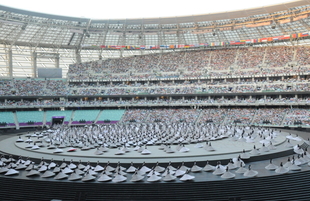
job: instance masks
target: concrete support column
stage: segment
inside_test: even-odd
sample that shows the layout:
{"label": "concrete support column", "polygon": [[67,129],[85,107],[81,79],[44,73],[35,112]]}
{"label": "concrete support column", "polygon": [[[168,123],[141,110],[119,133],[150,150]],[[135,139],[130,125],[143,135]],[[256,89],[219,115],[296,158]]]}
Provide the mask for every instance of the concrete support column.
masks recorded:
{"label": "concrete support column", "polygon": [[32,59],[33,73],[33,74],[36,79],[37,75],[37,54],[38,53],[34,52],[32,54],[31,60]]}
{"label": "concrete support column", "polygon": [[82,63],[81,58],[80,52],[77,48],[75,51],[76,61],[78,63]]}
{"label": "concrete support column", "polygon": [[8,63],[9,73],[9,77],[12,78],[13,76],[13,64],[12,55],[12,51],[13,50],[9,49],[7,55],[8,53]]}
{"label": "concrete support column", "polygon": [[58,68],[60,67],[60,57],[59,56],[55,58],[55,67]]}

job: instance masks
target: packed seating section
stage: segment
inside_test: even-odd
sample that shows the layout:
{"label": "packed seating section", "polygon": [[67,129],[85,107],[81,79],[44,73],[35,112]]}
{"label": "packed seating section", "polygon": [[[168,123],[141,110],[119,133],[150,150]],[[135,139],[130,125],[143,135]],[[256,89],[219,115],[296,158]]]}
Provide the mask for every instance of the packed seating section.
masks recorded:
{"label": "packed seating section", "polygon": [[[133,122],[160,121],[181,122],[209,122],[232,124],[240,121],[244,124],[259,125],[263,124],[282,125],[308,125],[309,110],[306,105],[310,102],[310,96],[305,94],[295,96],[295,92],[305,92],[310,90],[309,76],[310,72],[309,54],[310,47],[304,46],[286,47],[251,47],[247,48],[192,50],[149,55],[135,56],[124,58],[101,60],[70,65],[68,73],[68,79],[47,79],[17,78],[0,80],[0,96],[6,97],[0,100],[0,106],[5,109],[24,108],[72,108],[62,112],[66,122],[78,122],[85,119],[85,123],[111,121]],[[2,116],[0,122],[13,123],[25,123],[25,119],[32,122],[50,122],[52,116],[61,113],[47,110],[29,114],[28,111],[17,111],[17,120],[14,119],[14,114],[10,112],[1,112]],[[107,106],[115,107],[124,106],[128,110],[118,110],[117,114],[112,110],[91,110],[87,110],[83,107],[104,107]],[[177,108],[129,109],[127,108],[137,106],[181,106]],[[265,105],[274,107],[267,109],[261,107]],[[26,98],[39,96],[51,98]],[[249,110],[247,106],[258,106]],[[274,93],[269,95],[259,95],[263,93]],[[203,108],[203,106],[213,106],[213,108]],[[284,91],[291,93],[283,96]],[[296,107],[286,108],[291,105],[296,105]],[[224,105],[228,108],[219,108]],[[230,96],[225,94],[237,94]],[[184,110],[183,106],[188,106]],[[239,108],[233,107],[244,106]]]}
{"label": "packed seating section", "polygon": [[[128,95],[151,94],[182,94],[205,93],[238,93],[272,91],[280,92],[303,91],[309,89],[309,81],[310,67],[307,61],[307,52],[310,52],[310,47],[304,46],[299,46],[295,47],[257,47],[193,51],[166,53],[154,55],[148,55],[136,56],[125,58],[101,60],[70,65],[68,73],[68,80],[64,79],[8,79],[0,80],[0,96],[55,96],[78,95],[88,96],[101,95]],[[229,79],[233,75],[236,79]],[[158,79],[165,79],[160,81],[154,82]],[[273,77],[277,77],[277,79],[270,79]],[[259,79],[260,76],[265,79]],[[195,79],[190,81],[187,79]]]}
{"label": "packed seating section", "polygon": [[[288,76],[279,76],[275,78],[264,77],[260,78],[244,78],[222,79],[190,80],[192,81],[184,80],[172,81],[168,80],[160,81],[140,81],[130,82],[126,81],[120,82],[101,82],[97,81],[89,82],[73,82],[68,85],[65,81],[54,80],[40,81],[40,82],[33,79],[17,80],[21,87],[25,85],[21,82],[26,82],[25,89],[15,88],[6,89],[12,93],[4,92],[3,91],[2,96],[20,96],[24,97],[31,96],[75,96],[79,95],[86,96],[95,96],[102,95],[106,96],[117,95],[130,95],[153,94],[193,94],[206,93],[210,94],[215,93],[241,93],[280,92],[288,92],[305,91],[309,89],[310,85],[308,76],[306,75],[294,78],[294,76],[286,75]],[[14,85],[15,80],[5,81],[8,86]],[[39,82],[40,83],[39,87],[37,87]]]}
{"label": "packed seating section", "polygon": [[126,58],[114,59],[109,59],[101,61],[95,61],[78,64],[71,64],[68,75],[69,80],[100,80],[123,79],[138,79],[175,78],[186,78],[232,76],[238,76],[261,75],[271,74],[305,73],[309,72],[307,57],[310,47],[304,46],[288,47],[284,45],[279,47],[257,47],[241,48],[191,51],[167,53],[152,55],[135,56]]}

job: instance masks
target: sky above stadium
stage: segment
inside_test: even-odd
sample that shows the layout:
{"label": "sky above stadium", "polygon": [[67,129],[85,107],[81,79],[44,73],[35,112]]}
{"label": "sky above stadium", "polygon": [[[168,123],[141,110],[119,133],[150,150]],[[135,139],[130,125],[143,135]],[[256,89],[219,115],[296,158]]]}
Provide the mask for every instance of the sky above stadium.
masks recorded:
{"label": "sky above stadium", "polygon": [[26,10],[44,13],[52,14],[75,17],[79,17],[97,19],[115,19],[138,18],[165,17],[190,15],[214,13],[219,12],[236,10],[240,10],[277,4],[289,2],[294,0],[216,0],[191,0],[187,1],[177,0],[88,0],[84,1],[72,0],[1,0],[0,5]]}

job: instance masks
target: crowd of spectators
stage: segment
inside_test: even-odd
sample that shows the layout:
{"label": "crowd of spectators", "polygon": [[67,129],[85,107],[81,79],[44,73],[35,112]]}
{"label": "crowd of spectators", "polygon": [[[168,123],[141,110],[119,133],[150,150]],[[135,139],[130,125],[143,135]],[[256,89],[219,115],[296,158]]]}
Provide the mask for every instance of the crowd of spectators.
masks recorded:
{"label": "crowd of spectators", "polygon": [[257,87],[254,85],[248,84],[250,85],[244,85],[236,86],[234,92],[239,93],[253,92],[257,91]]}
{"label": "crowd of spectators", "polygon": [[154,106],[167,105],[165,106],[174,105],[194,106],[213,105],[268,105],[285,104],[289,105],[302,104],[310,104],[310,97],[302,98],[284,97],[286,98],[276,98],[268,97],[255,99],[257,98],[211,98],[205,97],[207,98],[191,98],[187,99],[183,98],[159,98],[141,99],[133,98],[129,99],[113,98],[98,100],[100,99],[86,100],[62,100],[62,101],[50,99],[46,100],[12,100],[0,101],[0,106],[4,107],[13,108],[32,106],[40,107],[51,106],[59,107],[82,106],[129,106],[149,106],[156,105]]}
{"label": "crowd of spectators", "polygon": [[228,86],[222,85],[224,86],[210,86],[206,89],[201,92],[212,93],[229,93],[233,92],[233,88],[232,86]]}
{"label": "crowd of spectators", "polygon": [[289,88],[285,89],[284,86],[286,85],[282,84],[270,84],[268,85],[264,85],[264,91],[275,91],[279,92],[286,91],[291,91],[291,89]]}
{"label": "crowd of spectators", "polygon": [[128,122],[126,123],[130,122],[135,123],[133,122],[140,123],[141,123],[145,121],[149,113],[149,111],[145,109],[129,109],[131,110],[126,110],[126,111],[122,119],[123,122]]}
{"label": "crowd of spectators", "polygon": [[177,109],[174,114],[170,121],[173,122],[186,122],[188,123],[195,122],[199,116],[200,112],[200,110],[196,109]]}
{"label": "crowd of spectators", "polygon": [[289,77],[284,79],[283,77],[272,77],[269,79],[247,79],[243,78],[227,79],[216,79],[198,80],[190,81],[186,80],[154,81],[140,81],[99,82],[72,82],[68,83],[64,80],[55,80],[49,79],[45,80],[39,79],[21,79],[17,80],[13,79],[0,81],[0,96],[56,96],[79,95],[87,96],[100,95],[131,95],[152,94],[156,95],[165,94],[196,94],[207,93],[211,94],[224,93],[235,93],[262,92],[266,91],[281,92],[309,91],[310,87],[309,79],[305,78]]}
{"label": "crowd of spectators", "polygon": [[301,66],[310,65],[309,54],[310,56],[310,48],[307,46],[298,46],[296,52],[296,56],[295,60],[297,61],[299,66]]}
{"label": "crowd of spectators", "polygon": [[[271,96],[257,95],[259,97],[245,96],[237,96],[225,97],[221,94],[231,93],[276,92],[301,92],[310,90],[309,77],[297,75],[301,73],[310,73],[310,62],[308,58],[310,53],[310,47],[300,46],[302,47],[270,47],[211,50],[189,51],[137,56],[115,59],[102,60],[70,65],[67,80],[62,79],[9,79],[0,81],[0,96],[17,96],[22,98],[14,100],[10,99],[0,100],[0,106],[9,108],[28,107],[44,107],[53,106],[57,107],[128,106],[191,106],[191,109],[127,109],[122,122],[207,122],[221,124],[233,124],[237,123],[258,125],[262,124],[281,125],[309,125],[310,109],[275,108],[262,108],[258,109],[244,108],[220,108],[220,106],[239,105],[237,107],[251,105],[293,105],[301,103],[310,104],[310,97],[305,96],[283,95],[283,97],[279,94]],[[71,96],[69,95],[88,96],[111,96],[112,98],[64,100],[54,99],[48,99],[24,100],[29,96]],[[119,95],[143,95],[143,94],[159,96],[145,98],[135,97],[120,98]],[[243,78],[254,75],[275,75],[268,78]],[[87,81],[73,82],[68,80],[120,80],[118,81]],[[197,78],[204,77],[209,79],[181,80],[175,78]],[[205,105],[217,106],[218,108],[201,109]],[[165,97],[166,94],[180,94],[176,97]],[[210,96],[200,98],[200,94],[212,94]],[[183,94],[196,94],[190,97],[180,96]],[[161,81],[157,78],[169,78],[170,80]],[[151,79],[147,81],[138,81],[134,79]],[[277,76],[289,74],[296,76]],[[230,78],[235,75],[240,78]],[[121,81],[125,79],[130,81]]]}
{"label": "crowd of spectators", "polygon": [[96,88],[83,88],[85,89],[73,90],[67,95],[83,95],[87,96],[100,95],[100,90]]}
{"label": "crowd of spectators", "polygon": [[16,89],[15,94],[17,96],[25,96],[42,95],[49,95],[49,92],[46,90],[41,90],[46,88],[46,82],[43,80],[30,80],[26,79],[28,80],[13,80],[14,86],[13,84],[15,91]]}
{"label": "crowd of spectators", "polygon": [[[140,93],[147,94],[182,94],[205,93],[238,93],[255,92],[259,92],[263,90],[268,91],[298,91],[307,90],[309,83],[309,79],[300,79],[292,78],[282,79],[278,77],[277,79],[265,79],[261,80],[257,79],[254,80],[250,79],[236,79],[228,81],[224,79],[218,80],[202,80],[198,82],[196,81],[177,81],[179,82],[170,81],[160,82],[162,81],[154,82],[122,82],[110,83],[107,85],[103,85],[99,83],[95,85],[91,84],[72,83],[69,85],[72,89],[89,87],[88,88],[97,88],[96,94],[112,95],[131,94],[131,95]],[[87,95],[84,91],[78,91],[78,94]],[[106,90],[106,92],[102,93],[102,90]]]}
{"label": "crowd of spectators", "polygon": [[202,110],[200,116],[200,118],[196,120],[197,122],[204,123],[206,122],[211,123],[219,124],[223,123],[224,120],[226,116],[226,113],[227,109],[221,108],[216,109],[210,108],[211,109]]}
{"label": "crowd of spectators", "polygon": [[263,63],[263,59],[265,54],[265,48],[243,48],[238,50],[238,54],[237,61],[236,63],[239,68],[244,69],[254,69],[259,67],[259,65]]}
{"label": "crowd of spectators", "polygon": [[137,72],[149,73],[153,70],[158,68],[158,63],[160,62],[161,56],[160,54],[155,54],[157,55],[148,55],[138,56],[137,55],[136,60],[133,66],[133,67],[136,71]]}
{"label": "crowd of spectators", "polygon": [[257,125],[267,124],[274,125],[281,125],[285,116],[285,114],[291,109],[285,108],[262,108],[257,111],[253,121],[252,124]]}
{"label": "crowd of spectators", "polygon": [[135,60],[135,57],[127,57],[129,58],[123,57],[123,58],[115,59],[110,59],[102,61],[101,70],[100,68],[96,69],[95,73],[100,73],[101,71],[105,69],[110,71],[112,73],[125,73],[131,69],[131,65],[132,67]]}
{"label": "crowd of spectators", "polygon": [[174,72],[178,69],[184,66],[185,61],[187,57],[186,56],[185,52],[178,52],[174,53],[162,54],[160,61],[158,64],[159,71],[162,72]]}
{"label": "crowd of spectators", "polygon": [[284,120],[283,125],[286,125],[290,126],[292,125],[303,126],[301,125],[306,126],[304,125],[309,126],[310,124],[310,110],[308,109],[293,108],[287,113]]}
{"label": "crowd of spectators", "polygon": [[46,90],[52,95],[60,96],[61,95],[65,95],[69,94],[69,90],[70,91],[68,87],[67,88],[67,84],[66,81],[62,80],[47,80],[46,83]]}
{"label": "crowd of spectators", "polygon": [[[185,69],[193,74],[198,73],[198,71],[201,71],[208,66],[209,66],[210,57],[211,55],[211,51],[193,51],[193,52],[186,54],[184,64],[183,66]],[[193,75],[192,77],[194,77]],[[197,75],[196,77],[198,77]]]}
{"label": "crowd of spectators", "polygon": [[229,76],[244,76],[259,75],[282,74],[287,74],[310,73],[309,62],[307,58],[310,52],[310,47],[303,46],[297,47],[279,46],[281,47],[257,47],[209,50],[178,52],[136,56],[103,60],[94,61],[77,64],[73,64],[69,66],[68,79],[73,80],[103,80],[140,79],[176,78],[218,77]]}
{"label": "crowd of spectators", "polygon": [[[244,107],[246,108],[212,108],[195,108],[186,108],[188,109],[181,108],[169,109],[165,108],[155,109],[127,109],[121,121],[125,123],[160,122],[167,122],[176,123],[174,122],[200,123],[231,124],[256,125],[264,125],[299,126],[310,126],[310,109],[306,108],[273,107],[267,108],[258,108],[260,109]],[[47,100],[22,100],[20,101],[8,100],[4,102],[0,102],[0,106],[3,107],[7,106],[16,108],[21,107],[37,107],[48,106],[67,107],[100,106],[112,104],[116,106],[127,103],[141,105],[145,104],[149,105],[154,104],[163,104],[168,103],[168,105],[173,103],[192,103],[229,102],[234,103],[235,101],[244,103],[249,102],[254,102],[250,99],[243,100],[235,99],[230,100],[226,99],[207,99],[206,101],[200,100],[184,100],[180,99],[173,101],[159,99],[157,100],[134,100],[130,101],[122,100],[95,100],[85,101],[81,100],[71,101]],[[306,100],[310,103],[310,97]],[[278,102],[275,98],[274,103]]]}
{"label": "crowd of spectators", "polygon": [[[228,109],[224,108],[219,108],[215,109],[209,108],[207,109],[156,109],[148,110],[144,109],[136,110],[126,110],[124,115],[123,122],[133,122],[129,120],[137,120],[135,122],[167,122],[174,123],[178,122],[197,123],[210,123],[230,125],[269,125],[282,126],[287,125],[291,126],[293,125],[310,126],[310,109],[286,108],[262,108],[258,109],[240,108],[232,108]],[[139,118],[142,116],[144,118]]]}
{"label": "crowd of spectators", "polygon": [[0,96],[9,95],[11,95],[15,93],[15,91],[12,83],[11,80],[2,80],[4,81],[0,81]]}
{"label": "crowd of spectators", "polygon": [[228,82],[224,80],[214,81],[210,81],[191,82],[187,81],[179,82],[159,82],[155,83],[151,82],[146,82],[142,83],[136,82],[108,83],[102,84],[94,82],[78,83],[71,83],[68,85],[64,80],[41,80],[28,79],[24,80],[13,80],[0,82],[1,86],[0,93],[3,96],[7,95],[10,96],[52,96],[75,95],[84,95],[88,96],[95,95],[128,95],[151,94],[188,94],[211,93],[242,93],[251,92],[272,91],[279,92],[302,91],[309,91],[309,79],[292,79],[276,80],[278,79],[270,80],[246,80],[242,79]]}
{"label": "crowd of spectators", "polygon": [[293,61],[293,59],[295,47],[291,47],[285,46],[283,47],[271,47],[267,48],[265,56],[265,62],[268,66],[269,67],[283,67],[289,62]]}
{"label": "crowd of spectators", "polygon": [[14,100],[9,100],[5,101],[0,101],[0,106],[4,107],[8,107],[8,108],[12,107],[16,108],[21,107],[35,107],[52,106],[57,106],[61,107],[64,106],[68,104],[66,101],[50,100],[18,100],[20,101]]}
{"label": "crowd of spectators", "polygon": [[257,109],[249,108],[235,108],[231,109],[228,109],[226,113],[227,119],[227,121],[223,123],[228,124],[235,124],[239,123],[248,125],[252,123],[253,117],[255,116],[256,110]]}
{"label": "crowd of spectators", "polygon": [[215,50],[213,51],[211,56],[210,67],[214,70],[226,70],[235,63],[235,61],[237,53],[236,49],[223,49],[221,50]]}
{"label": "crowd of spectators", "polygon": [[207,77],[203,71],[187,71],[183,73],[181,73],[183,74],[178,77],[182,78],[194,78],[203,77]]}
{"label": "crowd of spectators", "polygon": [[67,75],[68,79],[86,80],[91,78],[91,75],[89,71],[88,72],[89,66],[92,63],[97,63],[97,61],[93,61],[95,62],[91,62],[77,63],[69,65],[68,73]]}
{"label": "crowd of spectators", "polygon": [[143,73],[131,72],[119,74],[114,74],[105,72],[101,74],[94,74],[90,72],[84,72],[86,73],[81,75],[73,74],[68,74],[68,79],[71,80],[131,80],[152,79],[156,79],[179,78],[205,78],[220,77],[243,76],[261,76],[272,75],[305,74],[305,73],[309,74],[310,70],[309,65],[305,67],[286,67],[270,69],[268,67],[256,69],[250,69],[242,70],[237,68],[232,70],[221,70],[221,71],[202,69],[199,71],[183,71],[182,73],[178,72],[170,72],[162,71],[161,73],[159,69],[153,69],[152,71]]}
{"label": "crowd of spectators", "polygon": [[296,91],[310,91],[310,83],[299,83],[297,84],[296,85]]}
{"label": "crowd of spectators", "polygon": [[[114,79],[118,80],[125,79],[133,79],[132,81],[104,82],[93,81],[83,82],[70,82],[65,80],[41,79],[12,79],[0,81],[0,96],[18,96],[22,97],[35,96],[56,96],[79,95],[85,96],[100,95],[137,95],[148,94],[155,95],[178,94],[203,94],[264,92],[269,91],[278,92],[309,91],[310,87],[309,79],[296,77],[285,78],[280,76],[261,79],[257,78],[244,78],[240,76],[257,75],[270,75],[310,73],[308,57],[310,51],[309,47],[303,46],[299,47],[271,47],[253,48],[191,51],[139,56],[88,62],[70,65],[67,78],[81,80]],[[187,98],[182,97],[166,98],[158,97],[146,99],[132,98],[121,99],[117,98],[98,100],[76,100],[72,101],[46,100],[8,100],[0,102],[1,106],[13,107],[70,106],[130,105],[194,105],[213,104],[217,105],[224,104],[287,104],[310,103],[310,98],[284,97],[278,96],[271,97],[255,98],[250,97],[244,98],[237,97]],[[167,114],[166,111],[152,113],[146,112],[152,122],[159,118],[164,119],[172,118],[169,121],[190,121],[197,118],[197,111],[178,109]],[[213,117],[213,122],[223,122],[226,114],[231,115],[227,111],[219,109],[215,111],[211,110],[202,113],[199,120],[208,121],[208,115]],[[307,122],[306,118],[294,113],[286,115],[285,119],[280,115],[273,120],[278,125],[280,121],[288,124],[292,124],[297,121]],[[266,119],[284,111],[279,109],[275,109],[268,112],[256,113],[257,117],[253,119],[254,123],[260,124]],[[241,110],[241,114],[234,110],[235,117],[227,122],[242,118],[253,118],[253,111]],[[189,81],[183,81],[174,78],[196,78],[201,76],[208,77],[208,79]],[[213,77],[222,77],[224,76],[239,76],[239,79],[209,79]],[[156,78],[171,78],[171,81],[156,81]],[[153,79],[149,81],[134,81],[134,79]],[[128,119],[138,118],[135,112]],[[286,65],[293,61],[298,65]],[[251,121],[246,119],[246,124]]]}
{"label": "crowd of spectators", "polygon": [[149,114],[147,119],[145,120],[148,122],[170,122],[174,114],[177,110],[178,109],[151,109],[153,110],[149,110]]}
{"label": "crowd of spectators", "polygon": [[[273,85],[267,85],[257,86],[259,87],[249,85],[233,86],[228,86],[224,85],[220,86],[213,86],[205,87],[201,86],[193,87],[151,87],[129,88],[109,88],[104,90],[103,88],[95,89],[96,88],[90,89],[80,89],[75,93],[70,93],[77,95],[139,95],[146,94],[155,95],[178,94],[204,94],[208,93],[208,94],[242,93],[250,93],[261,92],[265,91],[270,92],[288,92],[297,91],[294,87],[289,87],[285,88],[283,84]],[[300,88],[298,91],[301,91]]]}

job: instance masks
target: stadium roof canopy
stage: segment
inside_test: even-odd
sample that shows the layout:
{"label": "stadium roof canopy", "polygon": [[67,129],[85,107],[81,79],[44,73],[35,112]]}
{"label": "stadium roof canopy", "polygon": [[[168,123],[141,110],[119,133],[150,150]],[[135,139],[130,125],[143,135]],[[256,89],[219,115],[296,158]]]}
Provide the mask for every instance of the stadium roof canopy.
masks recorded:
{"label": "stadium roof canopy", "polygon": [[95,20],[84,18],[67,17],[33,12],[0,6],[0,43],[10,45],[10,44],[45,47],[71,48],[75,49],[79,47],[110,45],[159,45],[182,44],[193,44],[240,40],[244,39],[259,38],[309,31],[309,23],[307,17],[301,20],[291,21],[294,16],[309,13],[310,2],[307,0],[299,0],[286,3],[244,10],[226,12],[201,15],[196,15],[176,17],[155,18]]}
{"label": "stadium roof canopy", "polygon": [[[129,19],[94,20],[87,18],[81,18],[53,15],[22,10],[0,5],[0,45],[2,49],[0,53],[0,71],[4,72],[2,76],[12,75],[19,76],[33,76],[31,65],[32,52],[44,52],[60,54],[60,67],[67,69],[69,63],[98,59],[99,55],[106,58],[135,55],[135,50],[121,51],[112,51],[106,47],[113,46],[124,46],[128,47],[141,46],[157,46],[164,45],[220,43],[224,41],[236,41],[302,33],[310,31],[310,0],[299,0],[275,5],[242,10],[209,14],[174,17]],[[308,43],[308,38],[300,41],[287,41],[278,44],[292,45]],[[11,62],[21,59],[19,63],[9,64],[8,59],[8,52],[13,50],[13,58]],[[54,61],[53,55],[47,58],[52,62],[42,62],[42,67],[49,67]],[[9,72],[8,66],[13,66],[13,72]],[[148,54],[157,51],[149,50]],[[27,62],[28,67],[24,68]]]}

